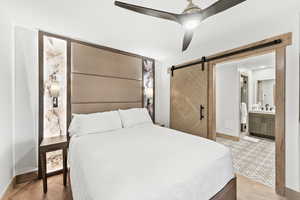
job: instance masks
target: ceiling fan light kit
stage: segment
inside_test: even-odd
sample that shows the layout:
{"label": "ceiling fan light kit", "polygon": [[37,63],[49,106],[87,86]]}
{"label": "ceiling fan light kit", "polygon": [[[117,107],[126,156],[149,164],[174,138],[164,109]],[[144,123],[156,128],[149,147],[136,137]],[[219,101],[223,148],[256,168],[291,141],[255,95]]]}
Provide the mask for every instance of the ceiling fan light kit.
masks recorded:
{"label": "ceiling fan light kit", "polygon": [[187,30],[193,30],[200,24],[198,20],[194,20],[190,19],[192,20],[185,20],[187,21],[183,23],[183,27]]}
{"label": "ceiling fan light kit", "polygon": [[191,42],[193,35],[194,30],[199,26],[201,22],[207,18],[217,14],[233,7],[247,0],[220,0],[213,4],[207,8],[203,9],[200,8],[191,1],[193,0],[188,0],[188,5],[181,14],[172,13],[153,9],[135,5],[121,2],[119,1],[115,1],[115,5],[119,7],[150,16],[164,19],[175,22],[183,26],[185,30],[183,41],[182,51],[185,51],[189,46]]}

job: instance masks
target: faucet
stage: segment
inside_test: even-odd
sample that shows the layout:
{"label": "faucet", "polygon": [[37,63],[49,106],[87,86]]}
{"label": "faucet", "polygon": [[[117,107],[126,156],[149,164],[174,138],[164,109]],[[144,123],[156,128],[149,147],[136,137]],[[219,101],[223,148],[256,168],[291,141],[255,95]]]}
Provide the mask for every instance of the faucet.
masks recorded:
{"label": "faucet", "polygon": [[[268,104],[265,105],[266,111],[270,110],[269,109],[270,105]],[[271,108],[270,109],[271,111]]]}

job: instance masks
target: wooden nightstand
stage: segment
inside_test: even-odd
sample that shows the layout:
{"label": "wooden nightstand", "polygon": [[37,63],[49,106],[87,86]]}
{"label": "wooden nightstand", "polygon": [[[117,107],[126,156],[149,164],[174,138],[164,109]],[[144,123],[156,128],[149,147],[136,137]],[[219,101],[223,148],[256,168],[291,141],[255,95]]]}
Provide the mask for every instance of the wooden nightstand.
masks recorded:
{"label": "wooden nightstand", "polygon": [[62,150],[63,158],[63,183],[66,187],[67,179],[67,157],[68,141],[66,136],[56,136],[58,137],[44,138],[42,141],[40,145],[40,153],[39,151],[41,162],[41,166],[43,182],[43,187],[44,193],[47,193],[47,160],[46,153],[58,150]]}

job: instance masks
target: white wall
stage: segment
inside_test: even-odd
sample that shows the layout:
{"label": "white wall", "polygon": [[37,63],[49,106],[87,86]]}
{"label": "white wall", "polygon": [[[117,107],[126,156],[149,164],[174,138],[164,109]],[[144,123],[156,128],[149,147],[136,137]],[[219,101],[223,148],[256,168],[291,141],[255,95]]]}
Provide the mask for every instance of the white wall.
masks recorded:
{"label": "white wall", "polygon": [[[264,80],[275,79],[275,68],[265,68],[267,69],[253,70],[253,78],[254,80],[252,81],[259,80]],[[274,58],[275,60],[275,57]]]}
{"label": "white wall", "polygon": [[[191,46],[190,50],[183,54],[177,54],[172,58],[164,61],[164,66],[161,70],[162,74],[160,80],[156,85],[161,85],[164,94],[160,96],[159,101],[161,105],[158,107],[163,108],[159,110],[160,120],[164,122],[169,122],[169,106],[170,99],[169,80],[170,75],[167,72],[167,68],[175,64],[178,64],[222,51],[234,48],[270,37],[289,32],[293,32],[292,46],[287,47],[286,92],[286,181],[287,187],[300,192],[300,178],[299,174],[300,170],[299,159],[299,91],[299,23],[300,1],[289,0],[283,1],[264,0],[264,1],[257,0],[245,1],[244,6],[230,12],[222,13],[219,17],[214,20],[209,20],[205,22],[196,30],[195,37],[203,37],[203,41],[198,39],[198,43]],[[255,15],[252,14],[255,9]]]}
{"label": "white wall", "polygon": [[231,62],[233,63],[220,64],[216,66],[216,132],[219,133],[237,137],[239,137],[240,129],[240,123],[239,125],[240,118],[239,114],[240,114],[239,108],[240,102],[240,75],[238,69],[238,64],[235,62]]}
{"label": "white wall", "polygon": [[166,69],[164,63],[162,62],[157,61],[156,64],[155,74],[156,88],[156,114],[156,122],[160,122],[162,124],[169,126],[169,113],[164,111],[168,108],[165,107],[170,105],[165,103],[168,98],[169,100],[169,95],[170,87],[168,74],[166,73]]}
{"label": "white wall", "polygon": [[12,28],[9,22],[10,21],[6,21],[4,15],[3,17],[0,12],[0,35],[1,33],[0,42],[0,89],[1,93],[0,104],[0,198],[10,182],[13,176],[13,154],[12,141],[13,137],[12,118],[12,59]]}
{"label": "white wall", "polygon": [[38,135],[38,70],[38,35],[37,31],[31,30],[17,26],[14,28],[15,36],[15,91],[14,89],[15,97],[15,125],[14,148],[15,155],[14,158],[16,175],[29,172],[35,170],[37,167],[37,157]]}

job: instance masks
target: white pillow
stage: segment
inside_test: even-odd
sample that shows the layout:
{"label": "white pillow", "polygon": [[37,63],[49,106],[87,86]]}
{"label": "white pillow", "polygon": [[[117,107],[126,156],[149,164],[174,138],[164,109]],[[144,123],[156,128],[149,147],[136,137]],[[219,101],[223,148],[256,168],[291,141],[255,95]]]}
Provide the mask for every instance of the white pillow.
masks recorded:
{"label": "white pillow", "polygon": [[78,132],[80,127],[79,123],[80,121],[80,114],[72,114],[72,116],[73,116],[70,124],[68,130],[70,136],[75,135],[76,135],[76,132]]}
{"label": "white pillow", "polygon": [[92,133],[98,133],[103,132],[110,131],[123,128],[122,127],[122,125],[120,117],[118,111],[109,111],[111,112],[107,112],[88,114],[74,114],[70,126],[68,130],[71,136],[74,135],[80,136]]}
{"label": "white pillow", "polygon": [[122,123],[124,128],[132,127],[141,124],[147,124],[145,123],[153,124],[152,120],[146,108],[132,108],[134,109],[123,110],[119,110],[120,115]]}

